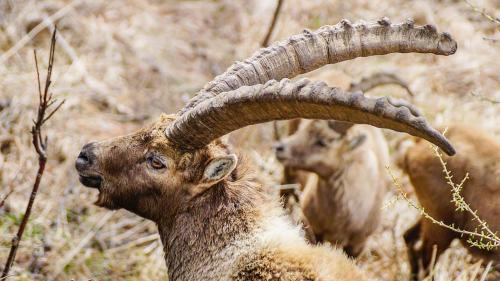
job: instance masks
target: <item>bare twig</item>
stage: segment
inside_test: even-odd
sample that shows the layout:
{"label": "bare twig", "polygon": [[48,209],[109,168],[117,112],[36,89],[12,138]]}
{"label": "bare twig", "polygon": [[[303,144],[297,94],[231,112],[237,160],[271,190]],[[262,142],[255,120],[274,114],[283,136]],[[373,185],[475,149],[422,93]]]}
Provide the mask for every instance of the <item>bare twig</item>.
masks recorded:
{"label": "bare twig", "polygon": [[11,249],[2,274],[2,279],[6,279],[13,263],[21,240],[30,216],[43,174],[47,159],[46,148],[47,150],[47,136],[42,136],[42,128],[45,122],[60,108],[64,101],[60,102],[46,117],[46,113],[50,106],[54,104],[54,101],[51,94],[49,94],[49,90],[51,83],[51,77],[54,60],[54,56],[56,37],[56,31],[55,29],[52,35],[49,56],[49,60],[46,77],[45,85],[42,93],[42,88],[41,84],[36,51],[34,51],[34,55],[36,70],[39,99],[39,104],[36,118],[31,130],[33,145],[38,155],[39,165],[35,182],[27,205],[26,210],[16,235],[12,240]]}
{"label": "bare twig", "polygon": [[119,247],[112,248],[107,251],[109,253],[113,253],[118,252],[135,247],[139,245],[145,244],[149,242],[158,240],[161,237],[156,233],[152,234],[149,234],[143,237],[134,239],[130,242],[123,245],[117,246]]}
{"label": "bare twig", "polygon": [[432,146],[436,156],[438,158],[443,169],[444,177],[451,189],[452,193],[452,201],[455,205],[457,212],[465,212],[472,216],[472,220],[478,222],[478,228],[471,231],[461,228],[452,224],[450,225],[433,217],[422,207],[418,205],[408,197],[401,184],[388,165],[386,168],[399,194],[398,197],[404,200],[412,207],[419,211],[422,216],[435,224],[460,234],[468,237],[467,242],[472,246],[481,249],[491,250],[500,247],[500,238],[497,233],[493,232],[485,220],[481,219],[465,200],[461,193],[464,184],[469,178],[468,172],[465,176],[458,184],[453,181],[453,176],[446,163],[443,158],[443,156],[438,147]]}
{"label": "bare twig", "polygon": [[404,81],[396,75],[391,73],[384,72],[380,72],[367,77],[363,77],[359,82],[355,83],[351,83],[349,90],[351,92],[360,91],[365,92],[374,88],[390,84],[398,85],[405,89],[411,97],[415,96],[409,87],[407,82]]}
{"label": "bare twig", "polygon": [[[37,25],[11,48],[5,52],[0,56],[0,64],[6,62],[11,56],[15,54],[28,43],[40,32],[44,30],[47,26],[47,22],[44,21]],[[71,2],[50,16],[49,19],[54,22],[63,17],[74,8],[75,5],[82,1],[80,0],[76,0]]]}
{"label": "bare twig", "polygon": [[483,40],[493,43],[497,43],[500,42],[500,39],[499,38],[495,38],[483,37]]}
{"label": "bare twig", "polygon": [[[480,8],[476,6],[468,0],[464,0],[474,11],[480,14],[487,19],[493,23],[498,24],[500,24],[500,18],[499,18],[488,13],[483,9],[480,9]],[[500,29],[500,26],[499,27]]]}
{"label": "bare twig", "polygon": [[[274,12],[273,17],[270,24],[268,28],[268,30],[262,42],[261,43],[261,47],[267,47],[270,39],[274,30],[281,8],[284,0],[278,0],[275,11]],[[275,141],[279,141],[281,138],[279,131],[278,121],[273,121],[273,136]]]}
{"label": "bare twig", "polygon": [[500,100],[495,100],[491,98],[485,96],[477,92],[473,91],[470,94],[473,96],[478,98],[479,100],[491,103],[492,104],[500,104]]}
{"label": "bare twig", "polygon": [[4,205],[9,196],[13,193],[14,189],[12,188],[11,187],[5,196],[4,196],[0,202],[0,210]]}
{"label": "bare twig", "polygon": [[284,0],[278,0],[275,11],[274,12],[272,20],[265,37],[264,38],[261,44],[262,47],[267,47],[270,39],[271,37],[277,21],[282,5]]}
{"label": "bare twig", "polygon": [[391,229],[391,237],[393,245],[392,252],[392,259],[395,267],[395,271],[393,276],[393,280],[396,281],[401,280],[403,279],[401,265],[400,257],[397,240],[398,240],[399,234],[398,236],[396,227],[399,223],[400,216],[397,212],[394,219],[394,225]]}
{"label": "bare twig", "polygon": [[[58,46],[69,56],[72,61],[72,66],[74,65],[82,77],[84,83],[92,90],[90,94],[90,100],[102,106],[111,111],[123,116],[119,121],[126,122],[140,122],[150,117],[146,115],[137,115],[136,117],[130,109],[118,103],[108,94],[110,91],[106,84],[93,77],[88,71],[84,63],[79,58],[76,51],[62,35],[58,33],[57,40]],[[46,17],[43,21],[52,32],[55,28],[55,24],[50,17]]]}
{"label": "bare twig", "polygon": [[5,195],[0,202],[0,210],[4,205],[5,203],[8,198],[14,191],[14,184],[17,179],[18,176],[20,172],[20,170],[18,170],[15,175],[14,177],[7,186],[9,186],[9,190]]}
{"label": "bare twig", "polygon": [[493,261],[490,261],[487,265],[481,276],[480,280],[478,281],[485,281],[488,274],[489,273],[492,266]]}
{"label": "bare twig", "polygon": [[437,255],[437,245],[433,245],[432,248],[432,252],[431,261],[429,265],[430,271],[427,277],[424,278],[423,281],[430,281],[434,280],[435,270],[435,266]]}

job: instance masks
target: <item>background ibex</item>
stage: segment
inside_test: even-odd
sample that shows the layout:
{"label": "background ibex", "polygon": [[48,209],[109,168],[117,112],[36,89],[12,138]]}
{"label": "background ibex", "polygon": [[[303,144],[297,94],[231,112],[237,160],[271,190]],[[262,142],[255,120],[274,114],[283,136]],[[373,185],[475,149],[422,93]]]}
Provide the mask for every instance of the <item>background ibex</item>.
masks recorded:
{"label": "background ibex", "polygon": [[[453,143],[459,152],[455,156],[444,158],[448,168],[453,174],[454,181],[460,181],[468,172],[469,178],[464,184],[461,194],[473,210],[477,210],[477,215],[488,223],[493,232],[500,232],[500,143],[486,132],[472,126],[460,125],[453,125],[447,130],[446,135]],[[399,163],[407,174],[415,190],[418,200],[426,212],[437,220],[464,230],[471,231],[478,229],[478,224],[469,213],[457,211],[452,199],[451,187],[447,184],[440,161],[428,144],[417,140],[415,145],[409,148]],[[405,235],[412,272],[413,280],[417,280],[421,267],[427,272],[432,258],[433,248],[436,244],[437,257],[448,248],[452,240],[458,238],[472,254],[487,261],[492,260],[498,264],[500,260],[500,250],[483,250],[467,245],[468,236],[463,236],[423,218],[407,231]],[[418,240],[422,241],[421,247],[416,248]]]}
{"label": "background ibex", "polygon": [[[367,238],[378,226],[383,198],[387,186],[385,166],[389,164],[388,144],[379,129],[370,126],[324,120],[304,121],[297,119],[289,121],[289,135],[274,145],[276,157],[284,166],[284,189],[280,194],[283,198],[285,208],[292,216],[294,220],[303,224],[308,238],[312,243],[327,242],[342,247],[349,256],[355,257],[360,254]],[[393,84],[403,87],[413,96],[406,83],[394,74],[386,73],[377,73],[356,83],[352,83],[349,90],[365,92],[382,85]],[[299,196],[298,191],[286,187],[298,182],[303,196]],[[392,104],[397,104],[397,101],[391,99]],[[417,109],[411,109],[418,115]],[[313,172],[312,175],[303,171]]]}
{"label": "background ibex", "polygon": [[275,148],[277,158],[287,166],[316,173],[319,177],[317,185],[309,185],[302,193],[300,205],[304,215],[315,236],[315,242],[327,241],[343,248],[348,255],[355,257],[361,252],[368,236],[375,230],[379,223],[381,206],[387,185],[385,167],[389,162],[388,146],[383,134],[379,129],[365,125],[355,125],[343,122],[319,120],[307,120],[302,122],[298,131],[293,135],[282,140]]}
{"label": "background ibex", "polygon": [[415,27],[412,21],[392,25],[386,18],[377,22],[352,24],[345,20],[335,26],[326,26],[315,32],[306,31],[283,42],[261,50],[249,59],[235,64],[208,84],[178,114],[165,116],[151,126],[132,134],[85,145],[75,163],[81,182],[87,186],[99,189],[97,205],[111,209],[123,208],[156,222],[165,250],[165,256],[170,280],[368,280],[343,254],[328,249],[308,246],[300,236],[299,230],[287,221],[279,204],[267,196],[251,177],[229,147],[219,137],[244,126],[270,121],[296,118],[329,119],[355,123],[364,123],[407,133],[426,139],[442,148],[447,154],[454,154],[454,148],[439,132],[430,127],[423,117],[414,115],[407,106],[394,106],[385,98],[368,98],[359,93],[350,93],[337,88],[330,88],[324,83],[305,80],[293,81],[286,79],[322,66],[362,56],[380,55],[396,52],[414,52],[450,55],[456,51],[456,43],[447,33],[437,33],[434,26]]}

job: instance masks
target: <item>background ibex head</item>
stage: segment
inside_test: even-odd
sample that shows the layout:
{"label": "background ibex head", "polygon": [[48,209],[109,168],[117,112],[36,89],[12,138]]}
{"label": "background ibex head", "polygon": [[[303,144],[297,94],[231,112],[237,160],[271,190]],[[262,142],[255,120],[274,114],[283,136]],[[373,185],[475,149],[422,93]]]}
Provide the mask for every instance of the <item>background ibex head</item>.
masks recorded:
{"label": "background ibex head", "polygon": [[225,72],[206,85],[192,101],[176,115],[163,116],[156,123],[133,134],[86,145],[76,161],[76,166],[83,184],[100,190],[98,205],[113,209],[124,208],[154,221],[172,215],[189,207],[190,200],[203,195],[209,190],[215,193],[220,192],[225,181],[234,181],[238,179],[237,158],[219,138],[227,133],[252,124],[295,118],[329,119],[353,123],[362,123],[408,133],[426,139],[442,148],[448,154],[454,154],[454,148],[439,132],[430,127],[424,118],[415,114],[411,107],[401,104],[393,104],[386,98],[369,98],[358,92],[352,93],[329,87],[324,82],[312,82],[304,79],[296,81],[286,79],[318,68],[324,65],[363,56],[381,55],[396,52],[415,52],[448,55],[455,53],[456,44],[447,33],[438,33],[432,25],[414,27],[412,21],[392,25],[386,18],[377,22],[352,24],[345,20],[334,26],[326,26],[315,32],[306,31],[285,41],[261,50],[245,61],[236,63]]}
{"label": "background ibex head", "polygon": [[320,175],[331,176],[338,165],[342,165],[342,159],[350,152],[355,150],[366,141],[367,137],[363,132],[359,132],[349,133],[353,123],[343,122],[331,120],[306,120],[300,124],[299,128],[294,134],[283,139],[278,143],[274,145],[276,156],[283,164],[293,168],[314,172]]}

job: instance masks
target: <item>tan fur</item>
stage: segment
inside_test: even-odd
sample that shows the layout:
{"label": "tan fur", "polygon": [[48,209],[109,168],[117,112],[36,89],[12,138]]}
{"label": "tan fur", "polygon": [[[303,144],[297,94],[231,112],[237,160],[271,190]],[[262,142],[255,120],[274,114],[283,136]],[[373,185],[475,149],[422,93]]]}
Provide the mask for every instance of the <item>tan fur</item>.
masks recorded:
{"label": "tan fur", "polygon": [[[77,167],[81,176],[101,176],[97,205],[112,209],[123,208],[156,222],[165,250],[165,257],[170,280],[353,280],[367,280],[355,265],[339,251],[325,247],[314,247],[307,244],[299,227],[291,223],[278,203],[274,201],[252,177],[240,159],[231,174],[212,186],[206,188],[202,171],[215,157],[226,157],[231,154],[231,149],[220,140],[216,140],[206,147],[195,151],[185,152],[173,149],[163,134],[164,128],[176,117],[163,115],[158,122],[133,134],[87,145],[85,149],[87,157],[91,159],[91,166]],[[157,155],[167,165],[157,170],[148,162],[150,155]]]}
{"label": "tan fur", "polygon": [[[446,135],[456,147],[458,152],[454,157],[443,156],[448,168],[452,173],[454,182],[459,183],[468,172],[470,179],[465,183],[461,194],[473,210],[477,210],[477,215],[488,223],[493,232],[500,232],[500,143],[485,132],[477,128],[460,125],[455,125],[448,129]],[[439,160],[427,143],[418,140],[413,147],[408,148],[403,161],[399,161],[408,175],[414,188],[419,201],[423,208],[434,218],[462,229],[473,231],[477,228],[477,222],[473,221],[470,214],[457,211],[455,206],[452,202],[451,188],[446,182]],[[460,239],[470,252],[476,256],[489,260],[500,261],[500,250],[488,251],[469,247],[466,242],[468,238],[433,224],[429,220],[421,219],[405,236],[409,249],[410,259],[413,263],[413,272],[416,278],[419,268],[419,259],[426,268],[431,258],[433,245],[437,245],[437,252],[438,256],[447,249],[451,241],[456,238]],[[424,243],[419,250],[413,248],[420,237]]]}
{"label": "tan fur", "polygon": [[[344,136],[328,126],[328,121],[312,120],[304,120],[296,133],[282,141],[283,153],[276,152],[279,159],[289,167],[306,170],[318,174],[319,180],[316,185],[312,185],[304,190],[301,200],[301,207],[316,237],[317,242],[326,241],[344,248],[348,254],[355,256],[360,253],[368,236],[376,229],[379,221],[382,198],[385,192],[387,184],[384,167],[389,163],[387,144],[379,129],[364,125],[355,125],[347,130]],[[353,149],[349,148],[350,144],[361,136],[363,142]]]}

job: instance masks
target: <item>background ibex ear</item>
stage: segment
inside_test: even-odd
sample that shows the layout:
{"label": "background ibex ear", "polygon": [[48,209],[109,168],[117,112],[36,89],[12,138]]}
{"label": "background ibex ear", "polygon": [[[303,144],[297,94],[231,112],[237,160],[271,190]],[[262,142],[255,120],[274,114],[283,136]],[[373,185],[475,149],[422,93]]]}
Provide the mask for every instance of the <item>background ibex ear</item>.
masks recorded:
{"label": "background ibex ear", "polygon": [[205,168],[199,185],[192,190],[191,193],[197,194],[214,185],[224,179],[232,173],[235,168],[237,164],[237,155],[233,154],[217,157],[211,160]]}
{"label": "background ibex ear", "polygon": [[351,151],[355,149],[361,145],[365,142],[367,137],[366,136],[365,134],[355,135],[352,139],[351,138],[348,142],[345,149],[347,150],[345,151]]}
{"label": "background ibex ear", "polygon": [[328,127],[333,130],[342,135],[344,135],[346,134],[348,129],[352,127],[354,124],[350,122],[338,121],[333,120],[329,120],[328,123]]}

